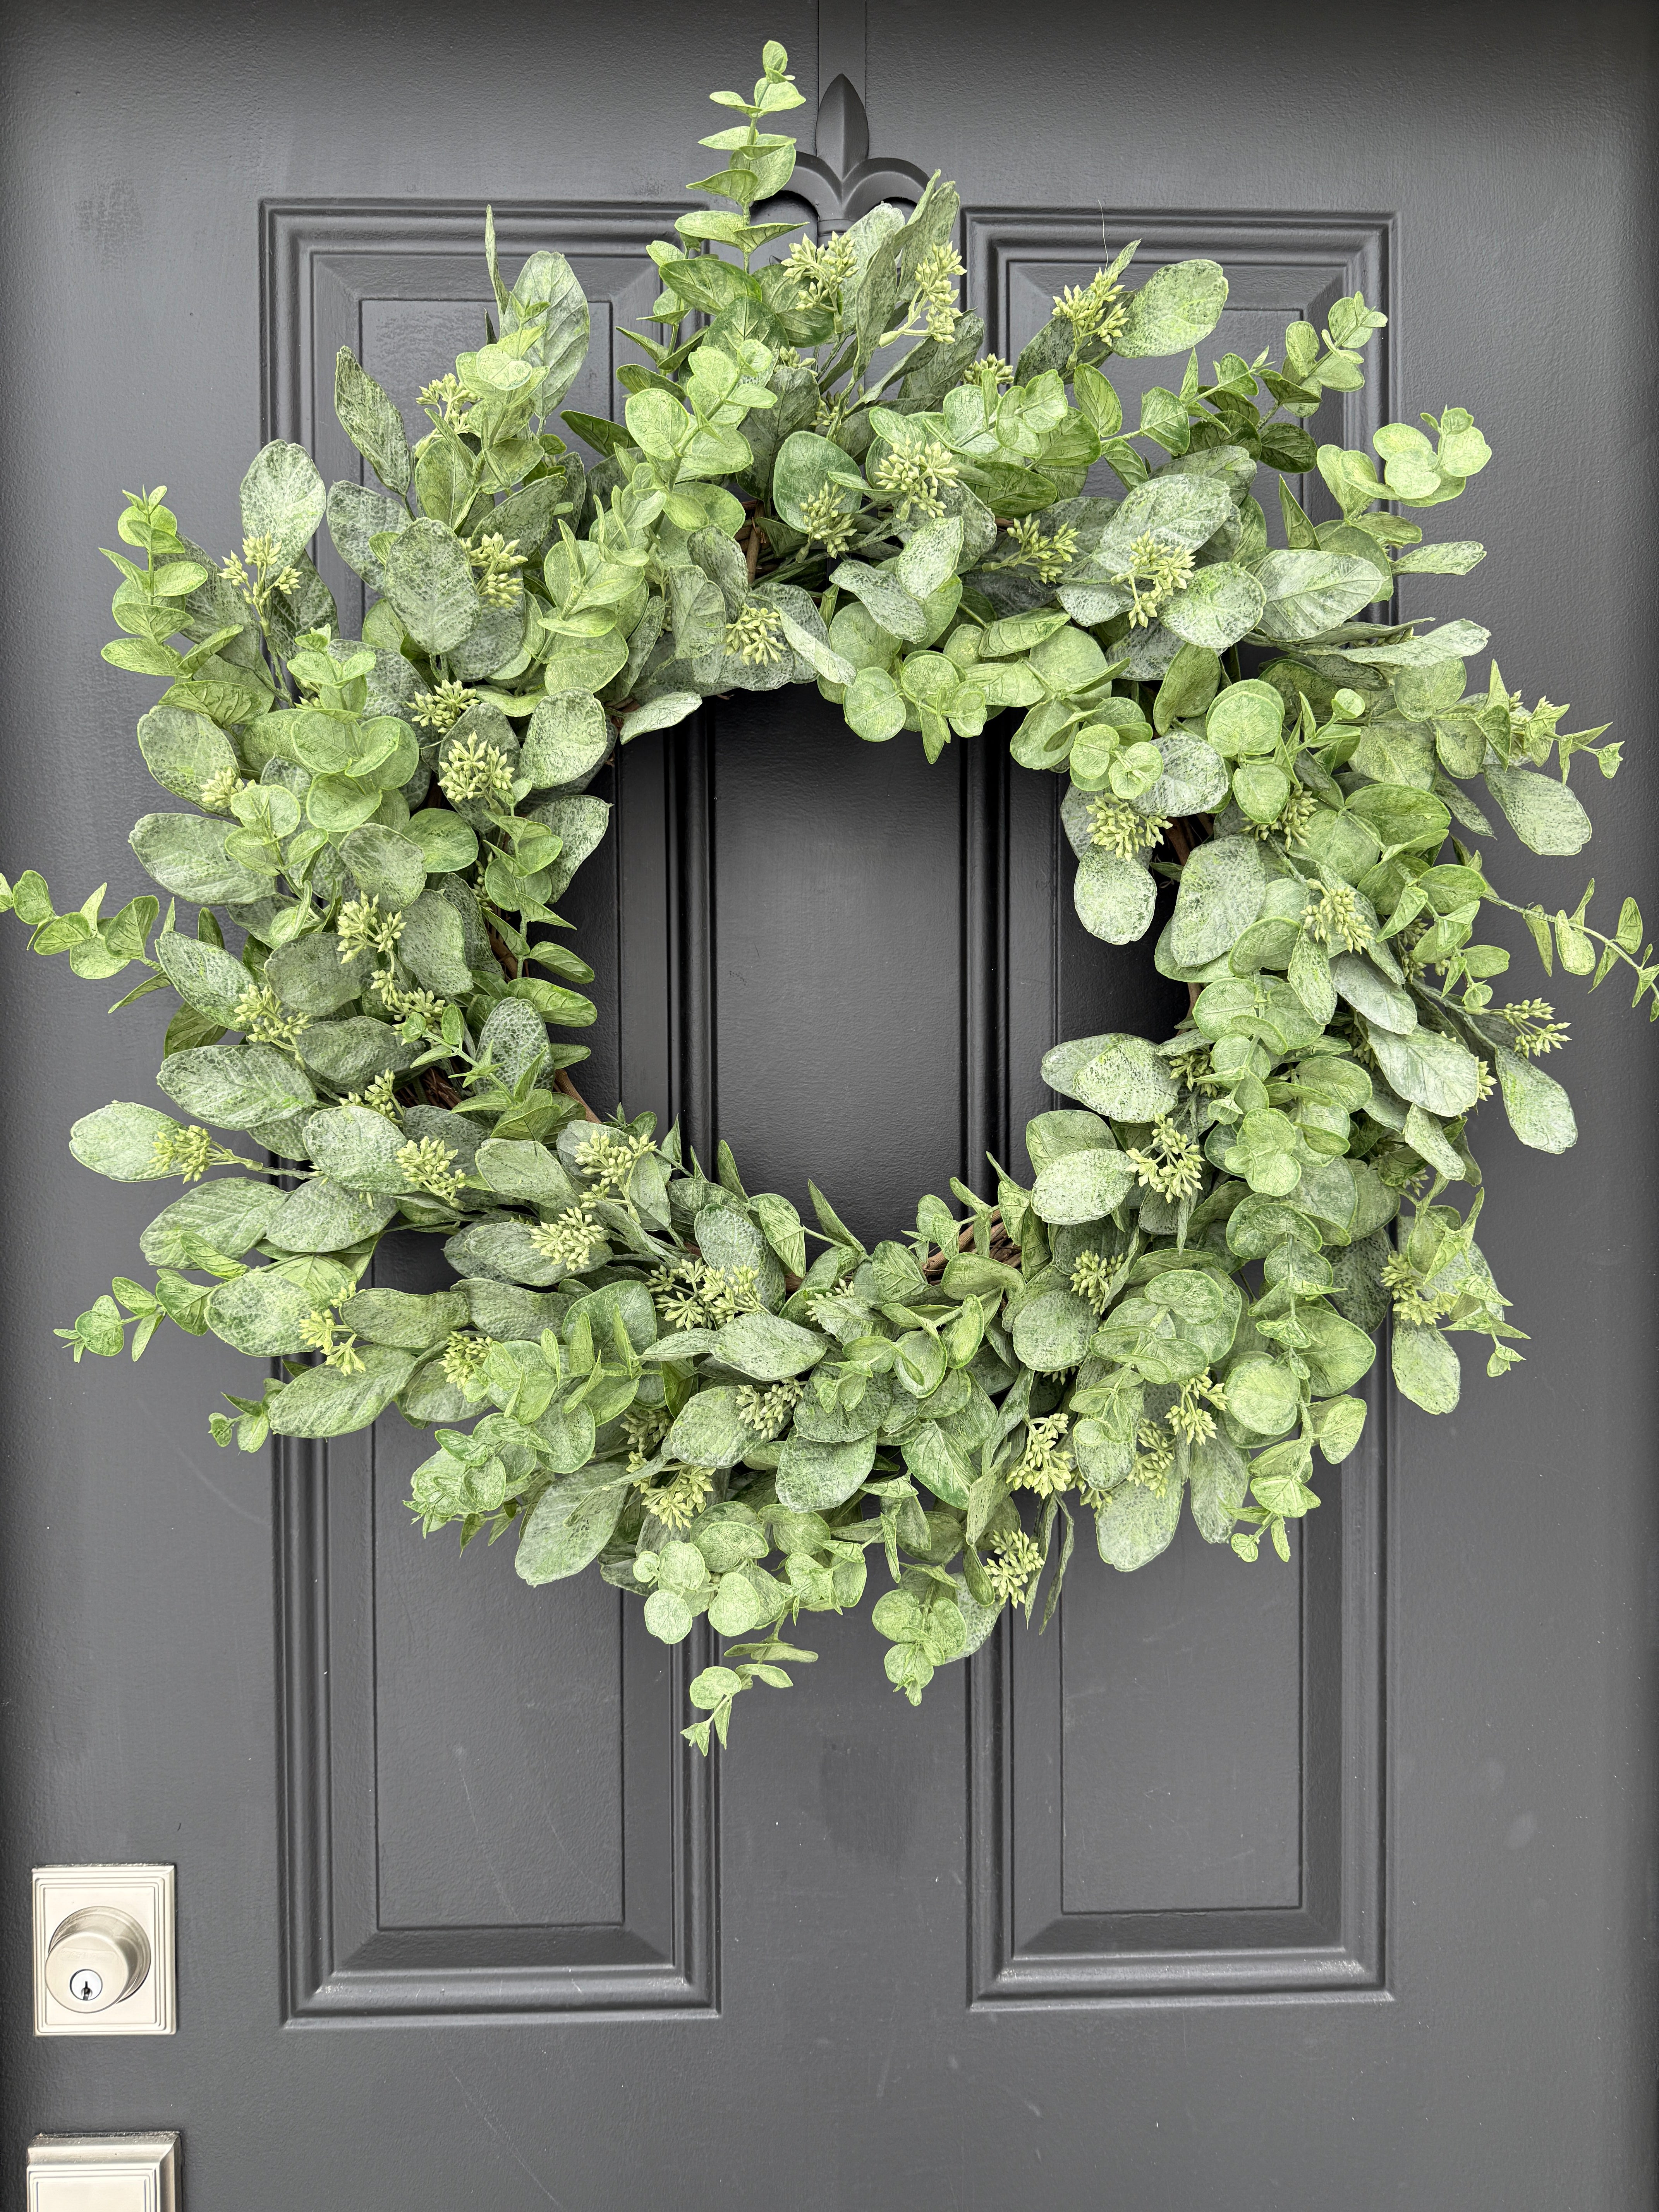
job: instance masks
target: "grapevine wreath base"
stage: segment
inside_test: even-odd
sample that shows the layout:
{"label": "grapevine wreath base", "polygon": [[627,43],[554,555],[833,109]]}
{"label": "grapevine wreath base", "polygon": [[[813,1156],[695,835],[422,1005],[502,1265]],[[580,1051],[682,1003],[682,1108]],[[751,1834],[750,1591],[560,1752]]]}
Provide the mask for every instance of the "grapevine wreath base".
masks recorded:
{"label": "grapevine wreath base", "polygon": [[[537,1585],[597,1567],[672,1644],[705,1612],[726,1648],[690,1685],[702,1748],[753,1685],[786,1686],[801,1614],[857,1606],[872,1575],[888,1678],[915,1703],[937,1667],[977,1648],[1005,1606],[1052,1613],[1083,1511],[1113,1566],[1138,1569],[1170,1545],[1186,1498],[1200,1534],[1250,1560],[1315,1505],[1314,1463],[1353,1452],[1376,1336],[1391,1319],[1394,1380],[1431,1413],[1458,1403],[1457,1331],[1485,1338],[1501,1376],[1519,1337],[1480,1251],[1470,1117],[1495,1096],[1524,1145],[1559,1152],[1576,1136],[1568,1096],[1537,1064],[1565,1035],[1547,1002],[1494,998],[1510,953],[1479,937],[1483,907],[1521,915],[1547,970],[1659,980],[1632,901],[1613,933],[1498,896],[1480,849],[1503,820],[1534,854],[1576,854],[1590,829],[1568,769],[1581,751],[1611,777],[1619,750],[1467,669],[1487,631],[1392,611],[1396,576],[1463,576],[1482,547],[1426,542],[1416,516],[1461,495],[1489,448],[1463,408],[1379,429],[1370,453],[1315,444],[1304,426],[1326,392],[1356,390],[1378,314],[1358,295],[1286,331],[1282,358],[1197,360],[1228,291],[1218,265],[1192,259],[1131,283],[1133,245],[1073,289],[1011,368],[957,302],[957,194],[935,177],[909,215],[884,204],[820,245],[752,214],[789,181],[796,149],[769,125],[800,99],[775,44],[696,190],[713,200],[649,249],[663,282],[618,423],[556,410],[586,355],[589,310],[565,260],[537,252],[508,284],[485,230],[495,309],[479,345],[418,395],[428,429],[412,448],[395,402],[343,350],[337,410],[383,489],[323,482],[297,446],[267,445],[241,484],[243,548],[221,562],[182,535],[160,491],[129,498],[107,661],[167,685],[137,729],[145,764],[174,803],[137,823],[131,849],[163,893],[58,915],[38,872],[0,888],[40,953],[176,996],[157,1082],[179,1114],[118,1101],[75,1125],[76,1157],[116,1181],[184,1181],[139,1240],[147,1263],[59,1333],[81,1354],[140,1353],[164,1321],[276,1364],[210,1423],[220,1443],[340,1436],[393,1407],[435,1434],[410,1500],[422,1528],[516,1535],[518,1573]],[[1083,923],[1110,946],[1148,931],[1160,876],[1178,888],[1152,957],[1192,999],[1173,1038],[1099,1036],[1056,1044],[1042,1073],[1065,1104],[1028,1124],[1029,1173],[920,1200],[914,1230],[866,1250],[814,1188],[812,1228],[781,1194],[748,1192],[724,1144],[709,1172],[651,1116],[587,1116],[568,1075],[594,1010],[553,906],[604,835],[610,809],[586,788],[617,744],[684,720],[709,696],[815,682],[864,741],[920,740],[929,760],[1012,710],[1015,760],[1059,781]],[[364,1286],[381,1237],[438,1236],[457,1279],[429,1296]],[[361,638],[347,638],[307,549],[321,524],[371,597]],[[1109,362],[1156,355],[1177,364],[1127,428]],[[1316,469],[1340,518],[1315,524],[1286,480]],[[1103,462],[1122,495],[1085,489]]]}

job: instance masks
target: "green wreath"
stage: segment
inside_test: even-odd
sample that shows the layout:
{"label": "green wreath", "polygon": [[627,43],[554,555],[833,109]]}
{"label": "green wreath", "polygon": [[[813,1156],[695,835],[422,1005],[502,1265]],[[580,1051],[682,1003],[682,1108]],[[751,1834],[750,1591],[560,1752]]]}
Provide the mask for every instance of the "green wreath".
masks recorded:
{"label": "green wreath", "polygon": [[[1055,311],[1011,369],[957,303],[957,193],[934,177],[909,216],[880,204],[842,234],[753,265],[796,225],[750,219],[791,178],[794,142],[764,126],[801,100],[775,44],[696,187],[734,210],[690,213],[651,252],[663,283],[620,422],[563,415],[597,463],[544,427],[585,360],[589,309],[565,260],[537,252],[508,285],[486,228],[495,325],[419,397],[432,428],[411,451],[392,399],[342,351],[337,410],[385,489],[323,482],[297,446],[267,445],[242,483],[243,550],[220,563],[181,534],[159,490],[129,499],[107,662],[167,683],[137,732],[150,774],[185,806],[145,815],[131,845],[168,898],[57,914],[39,873],[0,888],[42,954],[177,994],[157,1082],[185,1118],[118,1101],[75,1124],[75,1156],[116,1181],[184,1180],[140,1240],[153,1281],[120,1279],[61,1335],[81,1354],[140,1353],[164,1320],[280,1366],[210,1425],[220,1444],[344,1434],[392,1407],[437,1433],[410,1503],[423,1529],[518,1534],[517,1571],[535,1585],[597,1567],[672,1644],[705,1612],[727,1648],[690,1686],[702,1749],[753,1684],[786,1685],[799,1614],[857,1605],[874,1559],[887,1676],[915,1703],[937,1666],[977,1648],[1006,1605],[1054,1611],[1082,1506],[1109,1564],[1137,1569],[1170,1543],[1186,1493],[1200,1535],[1249,1559],[1315,1505],[1314,1453],[1340,1463],[1362,1433],[1361,1382],[1390,1314],[1395,1382],[1431,1413],[1458,1402],[1457,1330],[1489,1338],[1492,1376],[1516,1360],[1516,1330],[1451,1187],[1479,1185],[1468,1119],[1495,1091],[1522,1143],[1558,1152],[1576,1138],[1567,1094],[1536,1065],[1565,1033],[1542,1000],[1493,1003],[1509,952],[1477,939],[1482,906],[1522,915],[1548,969],[1659,981],[1632,901],[1613,933],[1500,898],[1462,836],[1491,836],[1492,805],[1534,853],[1576,854],[1591,828],[1567,774],[1579,750],[1612,776],[1619,749],[1558,728],[1563,709],[1465,680],[1486,629],[1364,618],[1401,574],[1464,574],[1482,556],[1401,518],[1458,496],[1489,449],[1462,408],[1379,430],[1370,454],[1315,445],[1304,426],[1326,392],[1358,389],[1377,313],[1358,295],[1286,331],[1282,360],[1196,362],[1228,291],[1212,261],[1164,266],[1130,289],[1131,245]],[[1152,957],[1192,998],[1175,1037],[1096,1036],[1055,1045],[1042,1073],[1068,1105],[1028,1125],[1030,1179],[921,1198],[913,1231],[866,1250],[814,1188],[815,1229],[781,1194],[748,1193],[724,1144],[710,1175],[653,1116],[592,1118],[568,1076],[594,1009],[552,908],[607,825],[586,786],[618,743],[682,721],[708,696],[814,682],[866,741],[918,735],[928,758],[1015,709],[1014,759],[1061,779],[1082,921],[1114,946],[1147,931],[1161,875],[1179,889]],[[424,1297],[361,1285],[388,1231],[441,1236],[455,1284]],[[322,523],[373,597],[361,641],[345,638],[307,547]],[[1178,389],[1152,388],[1130,433],[1103,362],[1186,355]],[[1284,479],[1317,466],[1341,520],[1312,523]],[[1273,470],[1282,548],[1252,489]],[[1122,481],[1121,501],[1084,490],[1097,459]]]}

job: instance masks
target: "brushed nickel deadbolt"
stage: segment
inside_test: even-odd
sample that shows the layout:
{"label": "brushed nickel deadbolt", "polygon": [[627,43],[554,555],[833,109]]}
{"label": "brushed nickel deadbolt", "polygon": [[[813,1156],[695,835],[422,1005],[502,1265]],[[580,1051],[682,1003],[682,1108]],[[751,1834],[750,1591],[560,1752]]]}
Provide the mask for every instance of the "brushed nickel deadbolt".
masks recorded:
{"label": "brushed nickel deadbolt", "polygon": [[148,1864],[36,1868],[33,1881],[34,2023],[36,2034],[166,2034],[174,2029],[173,1869]]}

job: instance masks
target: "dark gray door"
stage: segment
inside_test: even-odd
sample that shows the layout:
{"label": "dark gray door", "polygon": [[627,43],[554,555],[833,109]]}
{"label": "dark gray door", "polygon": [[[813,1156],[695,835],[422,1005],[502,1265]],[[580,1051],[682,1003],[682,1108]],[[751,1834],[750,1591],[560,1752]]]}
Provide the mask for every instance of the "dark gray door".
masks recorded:
{"label": "dark gray door", "polygon": [[[1555,1163],[1492,1142],[1484,1238],[1534,1339],[1528,1364],[1440,1423],[1389,1406],[1285,1570],[1188,1541],[1133,1578],[1082,1560],[1048,1637],[1008,1635],[909,1707],[887,1692],[867,1631],[830,1622],[798,1688],[742,1714],[732,1753],[707,1767],[679,1743],[684,1670],[601,1584],[526,1589],[507,1559],[422,1544],[400,1506],[418,1442],[404,1430],[272,1463],[214,1450],[202,1408],[239,1365],[213,1339],[73,1370],[48,1334],[126,1264],[147,1205],[72,1166],[66,1125],[112,1096],[150,1097],[155,1026],[33,962],[3,939],[5,1006],[4,2203],[21,2203],[22,2142],[37,2130],[180,2127],[189,2212],[316,2208],[997,2208],[1400,2207],[1627,2212],[1655,2187],[1653,1186],[1644,1146],[1656,1042],[1605,997],[1574,1009],[1579,1149]],[[1387,308],[1384,412],[1472,404],[1497,450],[1467,525],[1497,549],[1477,580],[1508,677],[1644,732],[1654,545],[1650,402],[1652,23],[1633,5],[1004,9],[942,0],[811,6],[218,6],[82,0],[9,16],[3,866],[130,890],[122,840],[150,788],[100,646],[117,492],[164,479],[196,535],[229,546],[236,480],[263,434],[302,437],[341,475],[325,398],[338,343],[408,392],[477,331],[482,202],[495,199],[508,249],[562,248],[594,301],[599,343],[580,407],[611,405],[606,329],[641,316],[655,288],[643,251],[681,195],[712,85],[747,81],[763,35],[785,40],[808,94],[841,70],[865,92],[876,162],[938,166],[961,184],[971,288],[1005,356],[1127,235],[1152,260],[1213,252],[1235,280],[1221,340],[1246,353],[1357,285]],[[1009,767],[994,731],[926,768],[913,746],[864,747],[811,695],[741,698],[627,757],[612,846],[573,907],[609,1013],[584,1081],[726,1135],[761,1188],[824,1182],[856,1224],[885,1231],[947,1176],[1017,1144],[1051,1041],[1170,1019],[1143,950],[1113,954],[1073,932],[1049,789]],[[25,1899],[32,1863],[131,1858],[178,1865],[179,2033],[170,2041],[32,2040]],[[1652,774],[1638,742],[1595,848],[1608,885],[1651,891]],[[831,200],[859,118],[841,101],[815,189]],[[1512,876],[1556,904],[1560,872],[1522,858]]]}

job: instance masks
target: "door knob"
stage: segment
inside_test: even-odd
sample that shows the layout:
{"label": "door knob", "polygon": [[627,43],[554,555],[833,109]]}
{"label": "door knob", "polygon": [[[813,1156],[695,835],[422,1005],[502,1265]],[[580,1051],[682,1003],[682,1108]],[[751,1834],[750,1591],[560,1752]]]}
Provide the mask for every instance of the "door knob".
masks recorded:
{"label": "door knob", "polygon": [[131,1995],[141,1986],[150,1971],[152,1954],[149,1938],[138,1921],[127,1912],[113,1906],[93,1906],[73,1911],[59,1923],[50,1939],[45,1969],[46,1988],[61,2006],[78,2013],[99,2012]]}

